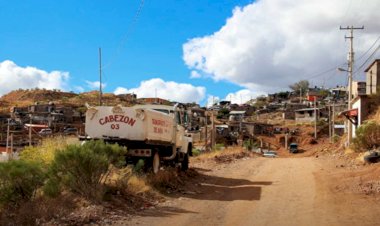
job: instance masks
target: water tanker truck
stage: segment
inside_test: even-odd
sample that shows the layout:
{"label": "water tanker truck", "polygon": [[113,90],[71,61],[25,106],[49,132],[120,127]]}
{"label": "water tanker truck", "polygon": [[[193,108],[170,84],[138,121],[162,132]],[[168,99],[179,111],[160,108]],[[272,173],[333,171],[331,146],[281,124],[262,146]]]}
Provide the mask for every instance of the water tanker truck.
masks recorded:
{"label": "water tanker truck", "polygon": [[161,163],[167,163],[173,165],[179,164],[182,170],[188,169],[189,157],[192,153],[192,140],[191,136],[186,134],[185,128],[188,118],[186,112],[183,108],[178,105],[174,106],[158,105],[136,105],[131,107],[111,106],[103,106],[91,107],[87,110],[86,115],[85,130],[87,139],[101,139],[108,143],[116,143],[127,148],[128,152],[126,158],[127,163],[136,164],[140,159],[144,159],[145,166],[152,169],[155,174],[159,171]]}

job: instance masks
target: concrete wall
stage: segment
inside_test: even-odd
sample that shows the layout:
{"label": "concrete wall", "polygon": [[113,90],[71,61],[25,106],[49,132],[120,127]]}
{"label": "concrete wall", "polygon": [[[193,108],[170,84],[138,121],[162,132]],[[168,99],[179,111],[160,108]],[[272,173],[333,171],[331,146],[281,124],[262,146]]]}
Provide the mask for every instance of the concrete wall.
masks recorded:
{"label": "concrete wall", "polygon": [[368,70],[366,73],[366,77],[367,95],[375,94],[377,90],[377,87],[379,87],[380,77],[380,61],[376,61]]}

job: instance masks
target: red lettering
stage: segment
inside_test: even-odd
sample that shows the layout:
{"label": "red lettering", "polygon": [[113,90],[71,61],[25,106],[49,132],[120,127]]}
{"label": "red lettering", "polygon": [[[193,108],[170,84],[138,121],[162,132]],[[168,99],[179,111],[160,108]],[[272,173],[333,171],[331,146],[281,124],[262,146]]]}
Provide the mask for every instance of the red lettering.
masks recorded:
{"label": "red lettering", "polygon": [[111,126],[111,130],[112,129],[118,130],[120,128],[119,124],[111,124],[110,128]]}
{"label": "red lettering", "polygon": [[130,126],[134,126],[134,125],[136,121],[137,120],[135,120],[131,118],[128,123]]}
{"label": "red lettering", "polygon": [[[111,115],[107,116],[103,116],[105,117],[99,119],[99,124],[102,125],[112,122],[122,122],[131,126],[135,126],[134,125],[136,121],[136,120],[127,116],[121,115]],[[116,127],[116,126],[113,128],[112,129],[118,129],[121,127],[117,124],[114,125],[117,125],[117,128]],[[158,125],[162,124],[158,121],[154,122],[156,123],[153,122],[153,124],[158,124]]]}

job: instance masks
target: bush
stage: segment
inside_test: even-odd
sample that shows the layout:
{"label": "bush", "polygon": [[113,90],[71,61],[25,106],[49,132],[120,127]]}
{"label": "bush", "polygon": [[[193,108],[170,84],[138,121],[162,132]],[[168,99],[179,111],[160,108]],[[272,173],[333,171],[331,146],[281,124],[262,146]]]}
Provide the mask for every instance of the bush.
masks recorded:
{"label": "bush", "polygon": [[45,175],[42,170],[39,164],[32,162],[20,160],[15,160],[3,163],[0,163],[0,204],[7,204],[12,203],[17,204],[22,201],[26,201],[31,200],[35,193],[38,188],[43,185],[43,181],[45,180]]}
{"label": "bush", "polygon": [[48,138],[43,140],[41,145],[39,146],[29,146],[24,149],[20,154],[20,159],[26,160],[27,161],[31,161],[38,162],[42,165],[47,166],[53,161],[55,154],[58,149],[63,149],[68,146],[71,142],[67,139],[69,138],[61,137],[57,137],[53,138]]}
{"label": "bush", "polygon": [[200,155],[201,153],[202,152],[198,149],[194,148],[192,150],[192,156],[194,156],[195,157]]}
{"label": "bush", "polygon": [[333,139],[333,143],[337,143],[340,139],[341,137],[340,136],[335,134],[332,139]]}
{"label": "bush", "polygon": [[224,149],[225,148],[224,144],[220,143],[216,144],[215,143],[214,150],[219,151]]}
{"label": "bush", "polygon": [[153,174],[149,175],[147,179],[149,184],[154,188],[158,190],[159,191],[164,192],[168,190],[176,190],[178,187],[180,182],[178,178],[178,174],[176,169],[172,168],[169,168],[164,171],[160,171],[156,174]]}
{"label": "bush", "polygon": [[47,195],[54,196],[59,194],[62,188],[67,188],[76,193],[90,199],[99,200],[104,194],[104,183],[110,172],[110,166],[111,164],[117,167],[124,165],[124,156],[125,150],[117,145],[111,145],[107,144],[102,141],[90,141],[81,146],[79,145],[69,145],[63,150],[57,152],[51,165],[49,173],[50,177],[45,186],[44,191]]}
{"label": "bush", "polygon": [[354,149],[357,151],[364,151],[369,150],[373,148],[377,148],[380,147],[380,125],[373,121],[369,121],[361,125],[356,131],[356,136],[353,140]]}
{"label": "bush", "polygon": [[247,150],[252,150],[253,146],[253,141],[250,139],[246,139],[248,140],[244,140],[243,145]]}

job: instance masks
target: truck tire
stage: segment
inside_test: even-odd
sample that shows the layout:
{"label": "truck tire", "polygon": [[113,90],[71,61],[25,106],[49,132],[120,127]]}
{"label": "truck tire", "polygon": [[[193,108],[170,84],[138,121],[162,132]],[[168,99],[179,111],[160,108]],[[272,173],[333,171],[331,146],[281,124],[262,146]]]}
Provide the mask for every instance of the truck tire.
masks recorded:
{"label": "truck tire", "polygon": [[187,152],[184,156],[183,161],[181,163],[181,170],[184,171],[188,170],[189,166],[189,153]]}
{"label": "truck tire", "polygon": [[152,159],[152,170],[154,174],[157,174],[160,169],[160,157],[158,152],[155,152],[155,153]]}

